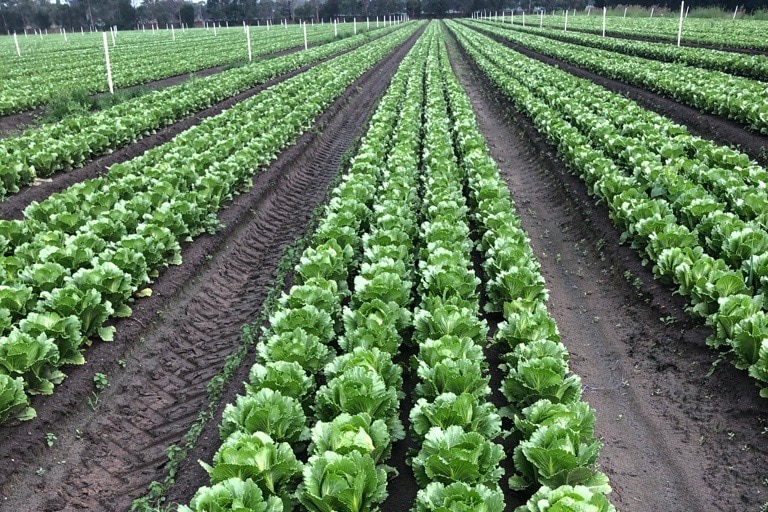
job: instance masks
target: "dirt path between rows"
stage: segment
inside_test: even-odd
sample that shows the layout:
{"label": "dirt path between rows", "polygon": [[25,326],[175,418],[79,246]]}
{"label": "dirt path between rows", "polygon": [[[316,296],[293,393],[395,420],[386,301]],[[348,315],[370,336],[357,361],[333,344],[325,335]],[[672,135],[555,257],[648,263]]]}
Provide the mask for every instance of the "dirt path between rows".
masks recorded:
{"label": "dirt path between rows", "polygon": [[619,234],[609,222],[606,207],[596,206],[583,185],[553,156],[556,152],[539,137],[528,120],[515,111],[487,82],[472,63],[451,43],[451,59],[456,72],[470,96],[481,129],[509,187],[542,268],[550,293],[549,308],[571,353],[571,369],[583,378],[584,397],[598,413],[596,431],[604,443],[599,461],[614,490],[609,499],[624,512],[757,511],[768,498],[766,483],[768,455],[762,433],[768,419],[768,402],[760,398],[751,377],[723,362],[710,378],[706,375],[718,355],[704,344],[709,329],[697,325],[682,311],[683,301],[653,280],[650,268],[642,266],[636,252],[619,244]]}
{"label": "dirt path between rows", "polygon": [[525,47],[491,34],[483,30],[478,31],[520,53],[545,63],[559,68],[575,76],[589,80],[611,91],[622,95],[634,101],[645,108],[667,117],[677,123],[687,126],[690,133],[719,144],[733,147],[744,153],[764,166],[768,166],[768,137],[756,133],[747,129],[741,124],[723,117],[705,113],[649,91],[620,81],[614,80],[531,50]]}
{"label": "dirt path between rows", "polygon": [[[68,369],[69,376],[53,396],[34,401],[40,417],[30,422],[3,429],[0,447],[0,510],[55,511],[59,510],[126,511],[134,498],[144,494],[150,482],[163,478],[167,447],[181,439],[207,403],[206,384],[221,370],[225,357],[238,347],[241,327],[256,318],[275,277],[282,250],[305,232],[312,212],[322,202],[344,154],[365,127],[365,122],[418,33],[353,84],[294,146],[283,152],[276,162],[254,179],[254,186],[218,216],[227,227],[214,236],[204,235],[183,250],[184,265],[166,270],[153,286],[153,297],[135,303],[133,316],[118,323],[115,342],[98,344],[86,352],[87,365]],[[196,488],[209,482],[194,460],[209,457],[217,447],[216,417],[204,434],[198,451],[193,452],[177,480],[176,498],[187,502]],[[85,399],[93,388],[92,376],[98,371],[107,374],[110,384],[92,408]],[[223,395],[226,402],[241,390],[247,369],[245,364]],[[57,437],[52,447],[45,446],[48,431]]]}

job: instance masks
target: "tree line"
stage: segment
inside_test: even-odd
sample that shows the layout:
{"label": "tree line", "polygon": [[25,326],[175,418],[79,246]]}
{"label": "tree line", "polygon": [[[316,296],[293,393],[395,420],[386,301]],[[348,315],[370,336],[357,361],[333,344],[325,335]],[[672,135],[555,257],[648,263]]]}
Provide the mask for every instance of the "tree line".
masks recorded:
{"label": "tree line", "polygon": [[[53,27],[61,27],[78,30],[82,27],[86,30],[115,26],[122,30],[135,28],[143,23],[156,23],[163,27],[168,23],[192,25],[206,21],[241,24],[243,20],[250,21],[272,19],[327,19],[340,16],[384,16],[396,13],[407,13],[413,18],[426,16],[465,15],[481,10],[496,11],[514,9],[533,10],[572,9],[583,10],[589,4],[599,7],[626,6],[625,2],[606,0],[211,0],[194,4],[183,0],[146,0],[138,6],[138,0],[57,0],[53,3],[46,0],[0,0],[0,33],[9,33],[35,29],[44,30]],[[766,8],[765,0],[691,0],[687,2],[692,8],[716,6],[731,11],[738,5],[740,10],[749,13]],[[643,7],[668,7],[674,10],[680,5],[676,2],[660,2],[656,0],[633,0],[632,5]]]}

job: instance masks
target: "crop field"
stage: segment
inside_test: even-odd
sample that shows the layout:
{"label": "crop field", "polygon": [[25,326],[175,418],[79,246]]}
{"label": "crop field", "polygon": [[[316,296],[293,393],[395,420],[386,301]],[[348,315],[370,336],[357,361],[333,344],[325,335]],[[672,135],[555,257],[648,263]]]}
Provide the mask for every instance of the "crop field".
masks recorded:
{"label": "crop field", "polygon": [[[768,511],[768,86],[767,21],[686,19],[686,45],[676,45],[676,19],[612,18],[605,38],[599,16],[578,14],[563,31],[560,15],[519,17],[408,21],[401,17],[340,23],[88,33],[0,36],[0,502],[0,511],[475,512]],[[86,105],[52,116],[56,107],[77,97]],[[107,65],[117,94],[108,93]]]}

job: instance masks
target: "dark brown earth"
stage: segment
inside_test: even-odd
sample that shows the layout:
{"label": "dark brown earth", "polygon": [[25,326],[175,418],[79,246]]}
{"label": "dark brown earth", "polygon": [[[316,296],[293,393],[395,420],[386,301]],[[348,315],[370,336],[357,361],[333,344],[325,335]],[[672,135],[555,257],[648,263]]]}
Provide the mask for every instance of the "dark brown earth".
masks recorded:
{"label": "dark brown earth", "polygon": [[615,93],[620,94],[634,101],[645,108],[651,110],[687,127],[690,133],[719,144],[733,147],[744,153],[764,166],[768,166],[768,137],[749,130],[739,123],[720,116],[705,113],[654,93],[642,88],[636,87],[617,80],[610,79],[584,69],[547,56],[484,31],[479,30],[486,35],[524,55],[561,69],[575,76],[589,80]]}
{"label": "dark brown earth", "polygon": [[[254,180],[254,188],[239,197],[218,216],[225,227],[215,235],[204,235],[183,250],[184,265],[167,269],[153,285],[153,296],[135,303],[133,317],[118,322],[115,342],[97,344],[86,352],[87,365],[68,369],[69,376],[52,397],[35,397],[38,419],[20,425],[3,427],[0,445],[0,510],[87,510],[98,511],[127,510],[133,499],[144,494],[150,481],[163,479],[167,447],[181,439],[207,403],[206,385],[222,368],[224,358],[238,347],[241,326],[255,319],[274,279],[283,250],[305,232],[312,212],[323,200],[344,154],[365,127],[365,122],[400,62],[417,37],[418,33],[357,81],[315,122],[314,127]],[[191,454],[171,495],[180,501],[188,501],[195,490],[209,481],[196,464],[196,458],[209,458],[218,446],[216,428],[222,407],[203,433],[200,448]],[[106,374],[111,385],[88,403],[86,399],[93,389],[92,376],[98,372]],[[247,369],[245,364],[224,394],[224,403],[240,391]],[[52,447],[47,447],[45,441],[48,432],[58,437]]]}
{"label": "dark brown earth", "polygon": [[549,308],[558,323],[563,341],[571,352],[571,369],[582,377],[587,401],[597,410],[597,432],[604,444],[599,460],[615,491],[609,497],[619,510],[630,512],[757,511],[768,498],[765,480],[768,459],[763,432],[768,418],[768,402],[760,398],[750,376],[722,362],[711,377],[706,376],[718,354],[704,344],[710,330],[693,322],[683,310],[684,300],[653,280],[652,272],[629,247],[619,245],[619,233],[610,223],[605,206],[595,205],[581,182],[570,174],[527,120],[499,95],[455,46],[449,46],[455,71],[469,94],[482,131],[510,189],[550,290]]}

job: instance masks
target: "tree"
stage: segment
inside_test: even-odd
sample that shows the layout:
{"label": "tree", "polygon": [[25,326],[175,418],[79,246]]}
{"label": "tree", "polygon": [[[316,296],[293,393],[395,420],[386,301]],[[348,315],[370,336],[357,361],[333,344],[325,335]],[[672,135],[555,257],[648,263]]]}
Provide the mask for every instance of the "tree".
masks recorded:
{"label": "tree", "polygon": [[50,17],[47,11],[41,8],[35,11],[34,16],[34,22],[37,27],[41,30],[47,29],[51,26],[51,22]]}
{"label": "tree", "polygon": [[320,8],[320,13],[321,17],[326,18],[334,18],[340,14],[340,0],[327,0]]}
{"label": "tree", "polygon": [[114,15],[110,20],[110,25],[117,26],[119,30],[130,30],[135,26],[137,18],[136,10],[132,5],[130,0],[117,0],[116,9],[115,7]]}
{"label": "tree", "polygon": [[189,3],[184,3],[180,9],[180,16],[182,24],[189,26],[193,26],[195,19],[195,10],[193,5]]}
{"label": "tree", "polygon": [[260,19],[267,19],[271,20],[274,16],[276,7],[274,0],[260,0],[256,5],[256,17]]}
{"label": "tree", "polygon": [[447,11],[447,4],[446,0],[427,0],[421,5],[425,13],[433,17],[441,17],[445,15]]}

